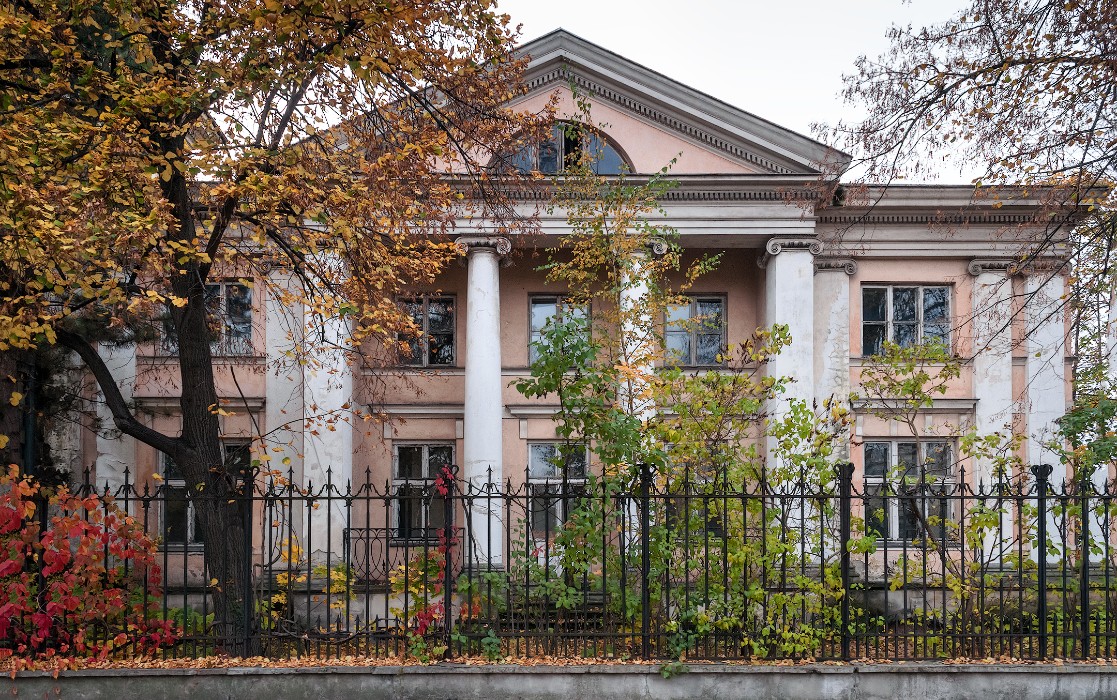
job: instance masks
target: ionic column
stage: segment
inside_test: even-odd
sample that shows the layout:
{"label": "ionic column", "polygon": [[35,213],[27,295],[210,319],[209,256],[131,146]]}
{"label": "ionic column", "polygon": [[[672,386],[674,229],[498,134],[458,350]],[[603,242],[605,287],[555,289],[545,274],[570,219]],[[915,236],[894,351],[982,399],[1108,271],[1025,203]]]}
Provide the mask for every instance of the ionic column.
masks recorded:
{"label": "ionic column", "polygon": [[472,545],[476,565],[491,568],[501,566],[504,533],[501,524],[501,502],[499,492],[503,480],[502,457],[503,440],[502,435],[503,404],[502,398],[499,271],[501,257],[512,250],[509,240],[502,237],[459,237],[456,241],[467,257],[464,429],[462,464],[464,475],[474,496],[471,507]]}
{"label": "ionic column", "polygon": [[621,275],[619,295],[619,303],[623,315],[622,336],[626,361],[634,371],[633,378],[621,388],[619,399],[625,410],[645,421],[651,418],[655,409],[652,401],[644,395],[647,383],[640,378],[650,377],[654,370],[653,364],[655,352],[652,334],[652,320],[647,305],[649,289],[645,268],[649,253],[662,256],[666,251],[666,244],[655,240],[648,250],[638,250],[633,253]]}
{"label": "ionic column", "polygon": [[[972,325],[973,357],[973,394],[977,400],[975,410],[975,427],[982,435],[1011,430],[1013,407],[1011,330],[1010,326],[1012,290],[1008,272],[1014,263],[1008,260],[974,260],[969,265],[969,273],[974,276]],[[990,485],[995,480],[991,464],[986,460],[979,460],[975,466],[974,481]]]}
{"label": "ionic column", "polygon": [[[303,304],[293,301],[297,295],[294,281],[289,271],[276,269],[268,272],[265,293],[265,415],[264,432],[266,436],[263,447],[273,458],[268,467],[292,472],[295,483],[305,483],[302,465],[304,424],[303,373],[296,354],[297,349],[305,346],[305,330]],[[284,456],[290,460],[285,464],[281,463]]]}
{"label": "ionic column", "polygon": [[[1063,479],[1058,456],[1044,444],[1058,435],[1057,421],[1066,412],[1065,355],[1065,328],[1062,310],[1064,283],[1061,272],[1049,270],[1034,270],[1025,279],[1025,307],[1027,356],[1026,361],[1026,395],[1028,430],[1027,452],[1029,464],[1049,464],[1056,468],[1051,480],[1053,487],[1058,490]],[[1048,538],[1060,549],[1065,548],[1053,515],[1049,513],[1047,526]],[[1042,543],[1034,543],[1033,558],[1035,550]]]}
{"label": "ionic column", "polygon": [[820,402],[832,396],[838,401],[847,403],[850,392],[850,279],[857,272],[857,262],[847,258],[819,258],[814,261],[814,332],[815,352],[813,369],[816,385],[815,396]]}
{"label": "ionic column", "polygon": [[[134,484],[136,479],[136,460],[135,439],[117,429],[111,412],[103,399],[103,392],[97,387],[101,398],[96,407],[96,415],[99,423],[96,435],[96,480],[98,488],[102,492],[106,489],[113,495],[118,494],[125,482],[125,471],[130,472],[129,480]],[[135,343],[116,346],[106,343],[100,343],[98,350],[125,400],[131,404],[134,397],[135,382],[137,377],[137,349]]]}
{"label": "ionic column", "polygon": [[781,324],[788,326],[792,342],[769,364],[769,373],[774,376],[786,376],[795,378],[785,395],[787,399],[799,398],[812,407],[815,396],[815,326],[814,257],[822,252],[822,244],[814,238],[772,238],[766,244],[767,255],[760,260],[766,272],[765,305],[765,325]]}
{"label": "ionic column", "polygon": [[[327,483],[332,484],[331,495],[344,494],[352,482],[353,468],[353,373],[348,358],[351,336],[348,324],[343,317],[321,317],[308,306],[304,312],[307,353],[302,395],[302,410],[306,428],[303,437],[303,484],[312,488],[311,493],[323,493]],[[302,544],[318,561],[328,549],[332,558],[340,557],[344,550],[345,506],[342,497],[330,500],[330,507],[321,507],[309,512],[308,542]]]}
{"label": "ionic column", "polygon": [[[1009,260],[972,260],[967,269],[974,276],[972,300],[971,332],[973,360],[973,394],[976,398],[974,425],[979,434],[1011,434],[1013,413],[1011,316],[1012,282],[1008,274],[1014,263]],[[999,560],[1013,551],[1014,529],[1016,514],[1011,504],[1006,504],[1000,516],[1000,528],[986,537],[983,548],[990,560]],[[974,487],[982,486],[990,493],[998,479],[1013,475],[995,475],[990,459],[977,459],[972,477]]]}

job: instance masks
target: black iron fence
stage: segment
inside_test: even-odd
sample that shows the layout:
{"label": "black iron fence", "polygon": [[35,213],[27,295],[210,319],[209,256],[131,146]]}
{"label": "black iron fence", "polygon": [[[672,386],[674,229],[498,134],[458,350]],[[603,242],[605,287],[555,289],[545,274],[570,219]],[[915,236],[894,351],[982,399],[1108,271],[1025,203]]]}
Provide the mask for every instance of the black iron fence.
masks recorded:
{"label": "black iron fence", "polygon": [[161,614],[178,625],[177,641],[161,651],[170,657],[259,651],[272,656],[409,655],[423,660],[463,656],[692,659],[920,659],[1007,657],[1026,659],[1112,657],[1117,647],[1117,583],[1113,483],[1051,481],[1049,466],[977,487],[963,474],[952,480],[854,482],[852,465],[839,465],[818,484],[801,479],[778,483],[684,468],[661,474],[647,467],[606,479],[489,485],[464,479],[450,466],[436,479],[383,484],[299,486],[292,475],[262,478],[228,504],[240,518],[226,536],[242,538],[239,547],[219,547],[207,535],[205,493],[189,497],[184,488],[125,485],[112,499],[159,537],[163,587]]}

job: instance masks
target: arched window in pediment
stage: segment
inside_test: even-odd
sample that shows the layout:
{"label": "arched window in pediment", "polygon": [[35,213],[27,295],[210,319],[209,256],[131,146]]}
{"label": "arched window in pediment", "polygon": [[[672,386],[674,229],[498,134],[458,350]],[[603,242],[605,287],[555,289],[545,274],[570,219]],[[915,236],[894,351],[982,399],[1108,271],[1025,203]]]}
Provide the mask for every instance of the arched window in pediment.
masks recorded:
{"label": "arched window in pediment", "polygon": [[589,154],[594,172],[599,175],[616,175],[633,171],[631,165],[614,143],[604,135],[581,124],[570,122],[557,122],[552,127],[550,135],[535,143],[524,146],[504,159],[505,166],[523,173],[538,172],[545,175],[561,174],[568,165],[572,165],[582,153]]}

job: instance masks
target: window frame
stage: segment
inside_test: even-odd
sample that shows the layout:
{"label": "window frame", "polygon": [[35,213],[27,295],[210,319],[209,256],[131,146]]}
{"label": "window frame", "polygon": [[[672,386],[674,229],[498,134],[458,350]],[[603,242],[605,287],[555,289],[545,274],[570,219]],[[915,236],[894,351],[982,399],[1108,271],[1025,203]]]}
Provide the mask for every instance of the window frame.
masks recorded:
{"label": "window frame", "polygon": [[[925,291],[931,289],[941,289],[946,291],[946,312],[942,324],[945,329],[945,337],[941,338],[945,347],[950,348],[952,341],[952,316],[954,289],[952,284],[920,284],[916,283],[880,284],[871,283],[861,285],[861,357],[870,357],[877,353],[869,352],[866,346],[866,329],[870,326],[878,327],[883,326],[884,332],[882,342],[895,342],[895,324],[913,323],[916,329],[915,345],[924,343],[928,322],[924,319],[925,307]],[[918,296],[916,307],[916,318],[914,322],[895,322],[894,294],[896,289],[915,289]],[[869,290],[886,290],[885,321],[866,321],[865,293]],[[940,325],[931,320],[931,325]]]}
{"label": "window frame", "polygon": [[[562,176],[566,171],[570,155],[567,144],[570,139],[566,130],[573,128],[582,131],[577,140],[579,146],[583,151],[589,147],[582,135],[587,134],[599,140],[603,153],[606,148],[613,150],[619,162],[616,172],[600,172],[597,166],[601,159],[594,161],[594,174],[606,176],[617,176],[634,172],[631,160],[616,142],[600,130],[579,122],[560,120],[552,124],[550,136],[544,141],[536,141],[525,145],[504,156],[497,156],[494,162],[500,166],[511,168],[522,174],[538,173],[545,176]],[[540,152],[542,144],[553,140],[557,144],[555,156],[556,168],[545,170],[541,167]]]}
{"label": "window frame", "polygon": [[[691,368],[721,368],[726,366],[726,360],[728,329],[728,319],[727,315],[728,305],[727,294],[704,294],[696,293],[684,295],[689,301],[690,312],[685,322],[687,327],[685,332],[688,338],[689,356],[684,363],[676,361],[670,349],[670,336],[675,335],[682,335],[682,331],[671,331],[670,309],[665,312],[663,320],[663,332],[665,355],[665,362],[669,365]],[[721,361],[706,363],[698,361],[699,343],[699,336],[714,335],[710,332],[703,332],[702,328],[707,321],[696,321],[700,316],[697,312],[699,303],[715,301],[720,305],[720,340],[718,354],[722,356]]]}
{"label": "window frame", "polygon": [[[900,504],[924,501],[922,509],[925,517],[939,517],[945,521],[932,526],[935,542],[951,545],[956,544],[954,536],[946,530],[946,521],[954,518],[956,488],[958,481],[957,465],[953,458],[957,451],[953,439],[865,438],[862,443],[862,477],[864,488],[861,499],[866,533],[876,532],[878,541],[908,543],[924,539],[919,533],[909,536],[901,519]],[[918,452],[922,450],[917,476],[911,477],[907,473],[899,474],[901,446],[912,446]],[[869,445],[888,445],[888,459],[881,474],[869,474]],[[929,461],[929,452],[936,446],[945,447],[946,458],[940,475],[929,475],[926,468]],[[928,513],[927,501],[938,501],[939,511]],[[878,529],[876,513],[879,508],[882,512],[884,526]],[[922,497],[917,495],[919,489],[925,490]],[[884,501],[883,505],[875,506],[879,501]],[[934,496],[935,491],[941,492],[940,496]],[[915,492],[908,496],[905,491]]]}
{"label": "window frame", "polygon": [[[434,483],[438,477],[437,473],[430,473],[431,465],[430,447],[449,448],[449,459],[441,466],[449,466],[454,464],[456,446],[453,441],[393,441],[392,447],[391,496],[391,521],[389,525],[389,545],[406,546],[411,543],[434,542],[438,540],[439,532],[448,526],[453,527],[453,509],[451,509],[451,522],[435,526],[431,525],[430,509],[437,500],[441,504],[445,499],[434,493]],[[406,448],[421,447],[424,474],[419,477],[401,477],[399,468],[400,458],[399,451],[401,447]],[[401,491],[418,489],[419,496],[407,496],[410,501],[418,500],[420,505],[419,516],[420,522],[417,528],[407,524],[406,533],[401,523],[403,497]],[[421,533],[417,536],[413,534],[416,529]]]}
{"label": "window frame", "polygon": [[[401,306],[421,302],[422,306],[421,314],[422,324],[418,336],[411,337],[406,333],[397,333],[397,342],[402,345],[410,345],[413,339],[420,351],[407,358],[402,352],[398,353],[397,364],[403,367],[438,368],[457,367],[458,355],[457,350],[458,342],[457,337],[459,309],[456,296],[451,294],[425,294],[423,295],[402,297],[397,301]],[[445,363],[431,363],[430,358],[430,302],[449,302],[451,309],[451,320],[449,332],[439,332],[434,335],[450,337],[450,360]],[[405,314],[410,312],[404,307]]]}
{"label": "window frame", "polygon": [[[160,472],[163,480],[160,516],[160,531],[163,548],[188,551],[204,549],[205,543],[200,537],[197,522],[197,513],[193,498],[189,494],[184,476],[170,477],[169,473],[178,469],[169,455],[158,451]],[[171,490],[180,491],[186,504],[183,527],[185,534],[185,540],[168,540],[168,516],[167,509],[168,495]],[[222,439],[221,444],[223,458],[228,465],[230,454],[235,450],[245,448],[248,459],[242,467],[246,470],[251,464],[251,455],[252,441],[248,439]]]}
{"label": "window frame", "polygon": [[534,329],[534,308],[536,303],[550,300],[554,301],[555,311],[554,315],[548,316],[548,320],[557,317],[558,323],[562,323],[564,318],[573,311],[581,310],[587,319],[591,318],[592,311],[587,306],[583,309],[580,305],[571,303],[569,295],[549,293],[530,293],[528,299],[528,365],[533,364],[538,359],[536,347],[542,339],[542,332],[547,323],[538,329]]}
{"label": "window frame", "polygon": [[[254,294],[254,286],[235,279],[218,279],[205,282],[206,291],[207,321],[212,330],[216,329],[218,337],[210,340],[211,354],[215,357],[246,357],[256,355],[254,318],[256,314]],[[245,289],[248,331],[246,336],[238,334],[238,341],[234,343],[231,339],[231,329],[233,325],[229,311],[230,296],[228,290],[231,286]],[[166,356],[176,357],[179,353],[177,338],[170,320],[169,314],[164,314],[158,345],[159,353]],[[211,312],[210,305],[211,301],[216,301],[217,311],[216,315]],[[210,289],[216,289],[217,293],[211,297]]]}
{"label": "window frame", "polygon": [[[528,454],[525,480],[527,491],[526,527],[531,536],[536,539],[552,537],[562,530],[569,516],[569,500],[584,495],[590,466],[589,446],[581,442],[569,443],[557,440],[533,440],[528,442]],[[557,456],[568,445],[577,447],[576,451],[569,453],[560,470],[557,464],[552,464],[554,471],[553,475],[544,476],[532,475],[535,455],[538,447],[550,447]],[[571,463],[568,456],[580,453],[583,459],[581,476],[566,474]],[[542,528],[535,518],[546,513]],[[542,507],[536,507],[539,500],[543,501]]]}

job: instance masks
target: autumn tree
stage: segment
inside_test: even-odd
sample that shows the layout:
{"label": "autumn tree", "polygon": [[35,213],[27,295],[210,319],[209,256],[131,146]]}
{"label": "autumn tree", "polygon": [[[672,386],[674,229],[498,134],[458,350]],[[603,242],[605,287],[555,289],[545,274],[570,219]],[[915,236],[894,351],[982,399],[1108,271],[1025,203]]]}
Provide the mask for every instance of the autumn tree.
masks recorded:
{"label": "autumn tree", "polygon": [[[343,319],[353,337],[341,339],[341,350],[354,351],[376,338],[388,344],[407,323],[391,300],[398,290],[430,281],[457,252],[444,235],[463,213],[515,227],[486,167],[490,154],[535,123],[502,107],[517,91],[521,64],[509,57],[514,32],[490,0],[319,1],[100,0],[77,4],[52,0],[13,0],[0,13],[0,354],[57,344],[73,352],[96,380],[118,430],[170,456],[182,472],[197,508],[225,640],[248,637],[239,653],[260,652],[252,600],[248,596],[244,521],[236,495],[248,479],[223,462],[206,283],[220,276],[265,285],[264,269],[283,266],[297,282],[294,287],[262,290],[321,319]],[[158,332],[174,339],[181,378],[181,435],[164,434],[138,419],[98,352],[97,342],[128,343],[149,339]],[[307,342],[339,340],[307,332]],[[314,362],[304,345],[299,362]]]}
{"label": "autumn tree", "polygon": [[[882,56],[858,58],[856,72],[845,77],[844,96],[849,103],[868,109],[861,121],[839,124],[828,133],[855,155],[851,170],[870,183],[935,176],[943,161],[954,161],[978,169],[979,196],[1006,199],[1022,195],[1045,199],[1047,205],[1018,253],[1022,267],[1054,251],[1068,259],[1072,268],[1068,300],[1077,328],[1087,327],[1112,296],[1114,238],[1107,199],[1117,175],[1117,65],[1114,60],[1117,3],[1112,0],[976,0],[944,22],[921,28],[893,27],[888,34],[892,45]],[[1096,357],[1086,330],[1087,352],[1074,354]]]}

